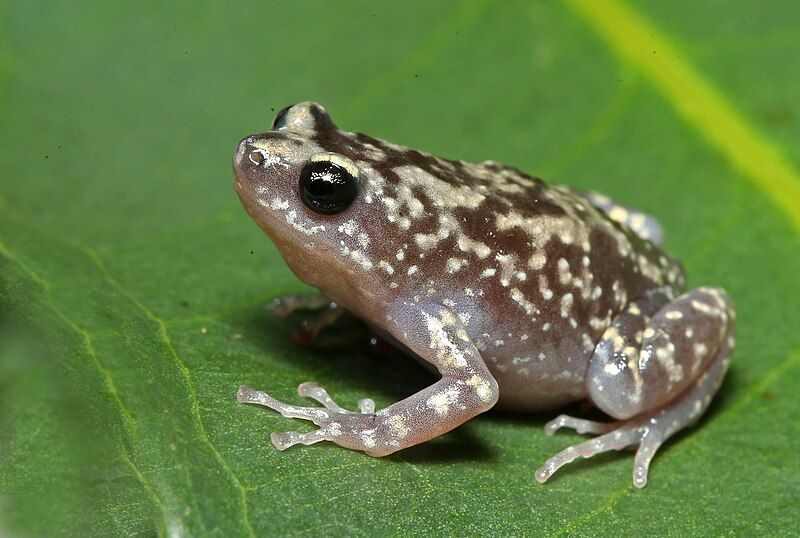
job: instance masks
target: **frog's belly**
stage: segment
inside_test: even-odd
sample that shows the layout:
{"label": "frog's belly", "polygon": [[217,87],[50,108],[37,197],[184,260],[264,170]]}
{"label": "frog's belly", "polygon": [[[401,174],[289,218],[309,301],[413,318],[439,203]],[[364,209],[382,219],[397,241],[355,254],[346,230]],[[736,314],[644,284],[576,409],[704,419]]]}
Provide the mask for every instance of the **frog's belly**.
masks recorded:
{"label": "frog's belly", "polygon": [[[531,412],[551,410],[572,402],[586,399],[585,374],[590,356],[579,350],[579,342],[563,341],[558,345],[544,349],[534,349],[528,346],[508,347],[500,354],[494,354],[487,350],[481,353],[500,387],[500,399],[494,408],[503,410]],[[434,366],[414,353],[387,333],[377,328],[371,327],[376,334],[414,359],[435,375],[439,375]]]}
{"label": "frog's belly", "polygon": [[495,408],[512,411],[533,412],[551,410],[563,406],[568,403],[585,399],[587,395],[583,381],[573,382],[548,377],[544,379],[538,379],[534,377],[524,377],[516,375],[510,375],[500,372],[493,372],[500,388],[500,396]]}

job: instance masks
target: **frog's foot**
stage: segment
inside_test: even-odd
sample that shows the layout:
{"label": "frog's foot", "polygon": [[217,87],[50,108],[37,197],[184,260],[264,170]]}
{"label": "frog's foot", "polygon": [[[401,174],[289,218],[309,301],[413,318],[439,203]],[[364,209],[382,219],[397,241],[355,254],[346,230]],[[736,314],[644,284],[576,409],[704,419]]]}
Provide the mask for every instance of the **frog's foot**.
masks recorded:
{"label": "frog's foot", "polygon": [[374,401],[363,398],[359,403],[359,412],[351,412],[338,405],[321,386],[307,382],[299,386],[298,394],[320,402],[323,407],[301,407],[281,402],[267,394],[245,386],[239,387],[237,402],[262,405],[277,411],[286,417],[308,420],[319,426],[318,430],[308,433],[285,432],[272,434],[271,440],[280,451],[297,444],[309,445],[322,441],[330,441],[343,447],[364,452],[371,456],[384,456],[442,435],[495,405],[499,397],[499,387],[475,345],[468,337],[464,325],[452,311],[437,305],[420,305],[402,300],[390,308],[391,325],[388,334],[395,338],[405,337],[409,349],[434,365],[442,376],[438,381],[414,394],[376,412]]}
{"label": "frog's foot", "polygon": [[268,303],[267,308],[275,313],[280,317],[286,317],[299,310],[314,310],[319,309],[329,304],[330,300],[321,293],[316,293],[312,294],[293,294],[279,297]]}
{"label": "frog's foot", "polygon": [[325,389],[313,382],[305,382],[298,387],[298,395],[312,399],[322,404],[325,408],[296,406],[282,402],[265,393],[243,385],[239,389],[236,396],[237,402],[262,405],[278,412],[286,417],[308,420],[321,427],[318,430],[306,433],[290,432],[276,432],[271,434],[271,441],[277,449],[282,451],[296,444],[310,445],[322,441],[331,441],[346,447],[361,450],[371,455],[385,455],[380,449],[376,449],[375,433],[377,420],[374,401],[368,398],[361,399],[358,403],[359,412],[352,412],[341,407],[332,399]]}
{"label": "frog's foot", "polygon": [[536,479],[543,483],[560,467],[580,457],[588,458],[598,453],[630,447],[636,448],[632,482],[637,488],[646,485],[649,465],[658,448],[676,432],[696,422],[704,412],[721,383],[728,366],[733,345],[734,312],[724,291],[713,288],[699,288],[673,300],[659,293],[650,294],[631,304],[627,311],[618,316],[597,348],[587,371],[587,382],[591,399],[604,411],[621,420],[605,424],[562,415],[546,425],[546,433],[551,434],[562,427],[570,427],[581,433],[599,434],[596,438],[568,448],[548,460],[536,473]]}
{"label": "frog's foot", "polygon": [[614,429],[616,422],[605,423],[587,420],[574,417],[568,415],[562,414],[547,423],[544,428],[547,435],[552,435],[558,430],[562,428],[568,428],[573,429],[578,433],[604,434]]}
{"label": "frog's foot", "polygon": [[637,235],[643,239],[650,241],[656,245],[662,245],[664,237],[663,229],[657,219],[643,212],[619,203],[600,193],[588,191],[572,190],[588,201],[594,206],[607,214],[609,218],[629,228]]}
{"label": "frog's foot", "polygon": [[540,483],[544,483],[562,466],[580,457],[587,458],[603,452],[631,447],[636,449],[633,472],[633,485],[639,488],[646,486],[650,462],[661,445],[676,432],[694,423],[702,414],[708,406],[714,393],[723,379],[727,364],[727,356],[721,359],[719,355],[708,369],[685,394],[678,398],[674,402],[654,411],[649,411],[631,419],[606,423],[590,421],[565,415],[560,416],[545,425],[545,432],[550,435],[562,427],[575,429],[579,433],[599,434],[595,438],[567,448],[549,459],[536,471],[535,476]]}
{"label": "frog's foot", "polygon": [[653,422],[649,418],[626,423],[620,422],[600,423],[562,415],[544,427],[549,435],[561,427],[570,427],[581,433],[603,434],[595,438],[567,448],[548,460],[536,471],[535,476],[540,483],[544,483],[562,466],[580,457],[588,458],[600,453],[612,450],[619,450],[631,446],[638,446],[634,463],[633,480],[635,487],[642,487],[646,484],[649,465],[654,455],[665,439],[665,431]]}
{"label": "frog's foot", "polygon": [[315,342],[320,332],[326,328],[334,324],[346,311],[336,303],[330,302],[325,310],[314,317],[310,319],[303,320],[293,333],[293,338],[296,343],[302,346],[310,346]]}
{"label": "frog's foot", "polygon": [[331,301],[321,294],[311,295],[291,295],[278,298],[274,300],[267,307],[281,317],[286,317],[299,310],[316,310],[324,308],[320,313],[310,319],[303,320],[293,333],[293,338],[298,345],[309,346],[315,342],[320,332],[335,323],[341,316],[346,311],[336,303]]}

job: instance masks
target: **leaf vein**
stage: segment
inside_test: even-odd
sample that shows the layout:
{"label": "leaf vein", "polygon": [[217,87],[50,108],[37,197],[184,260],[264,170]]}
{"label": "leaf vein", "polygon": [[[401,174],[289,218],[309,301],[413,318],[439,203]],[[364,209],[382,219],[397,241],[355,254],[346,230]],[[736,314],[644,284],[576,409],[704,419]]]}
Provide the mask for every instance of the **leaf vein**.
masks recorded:
{"label": "leaf vein", "polygon": [[100,257],[93,249],[83,245],[82,250],[97,268],[108,283],[134,304],[146,317],[155,323],[158,328],[159,335],[168,352],[179,368],[186,384],[191,401],[192,416],[202,441],[211,451],[217,461],[230,478],[239,495],[242,506],[242,515],[244,524],[249,536],[256,536],[249,520],[246,490],[236,474],[212,442],[211,442],[201,418],[199,402],[195,387],[191,380],[191,375],[187,367],[176,351],[167,330],[167,323],[142,303],[113,277]]}
{"label": "leaf vein", "polygon": [[[73,331],[80,336],[93,365],[100,374],[108,392],[112,397],[123,418],[122,422],[125,435],[129,438],[137,438],[136,422],[130,411],[125,405],[120,396],[110,371],[105,368],[99,360],[93,342],[91,333],[81,327],[58,308],[53,301],[50,283],[14,253],[0,240],[0,254],[17,264],[32,280],[42,287],[45,293],[47,307]],[[120,442],[121,455],[161,512],[163,517],[163,529],[166,529],[167,519],[166,505],[132,460],[124,442]]]}

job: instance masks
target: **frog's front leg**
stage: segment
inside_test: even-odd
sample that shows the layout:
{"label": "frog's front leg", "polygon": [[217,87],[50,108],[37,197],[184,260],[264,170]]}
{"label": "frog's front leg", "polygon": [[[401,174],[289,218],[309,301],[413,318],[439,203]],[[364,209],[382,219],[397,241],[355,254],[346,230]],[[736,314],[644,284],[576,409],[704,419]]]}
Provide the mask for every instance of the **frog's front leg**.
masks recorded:
{"label": "frog's front leg", "polygon": [[673,434],[697,421],[706,409],[721,383],[727,369],[734,342],[735,313],[728,297],[722,289],[705,287],[696,289],[672,301],[663,291],[651,292],[633,303],[615,320],[598,345],[588,367],[586,381],[590,398],[600,409],[619,420],[615,423],[597,423],[563,415],[548,423],[545,430],[550,434],[562,427],[571,427],[582,433],[602,434],[595,438],[567,449],[547,461],[536,473],[536,479],[543,483],[561,466],[579,457],[587,458],[601,452],[633,446],[637,448],[634,464],[633,481],[635,486],[642,487],[646,484],[649,464],[658,448]]}
{"label": "frog's front leg", "polygon": [[277,298],[268,304],[268,309],[274,312],[281,317],[287,317],[299,310],[322,310],[313,317],[302,321],[293,333],[293,338],[298,345],[309,346],[313,344],[322,330],[332,325],[345,313],[344,309],[321,293],[307,295],[289,295]]}
{"label": "frog's front leg", "polygon": [[413,351],[433,364],[443,376],[440,380],[420,392],[375,413],[372,400],[362,400],[359,413],[347,411],[334,402],[320,386],[305,383],[297,390],[301,395],[311,397],[322,403],[325,407],[300,407],[283,403],[262,392],[245,387],[238,389],[237,402],[263,405],[269,407],[288,417],[306,419],[321,427],[310,433],[274,433],[271,438],[277,448],[283,450],[295,444],[310,444],[327,440],[348,448],[362,451],[373,456],[383,456],[444,434],[473,417],[489,409],[496,403],[499,393],[497,384],[462,324],[450,310],[436,305],[424,306],[411,302],[398,302],[391,308],[387,316],[389,333]]}

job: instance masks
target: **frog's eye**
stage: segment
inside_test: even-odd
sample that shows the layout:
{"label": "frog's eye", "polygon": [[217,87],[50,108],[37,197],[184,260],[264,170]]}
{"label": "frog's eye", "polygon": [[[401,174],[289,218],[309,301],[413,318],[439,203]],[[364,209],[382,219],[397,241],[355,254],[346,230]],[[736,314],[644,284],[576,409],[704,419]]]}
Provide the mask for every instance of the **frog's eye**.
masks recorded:
{"label": "frog's eye", "polygon": [[272,127],[273,130],[283,129],[286,125],[287,113],[292,107],[291,105],[284,108],[278,112],[273,122]]}
{"label": "frog's eye", "polygon": [[330,215],[342,212],[354,201],[358,193],[358,170],[351,162],[337,155],[325,154],[314,158],[305,165],[300,174],[299,186],[301,198],[306,206],[316,213]]}

